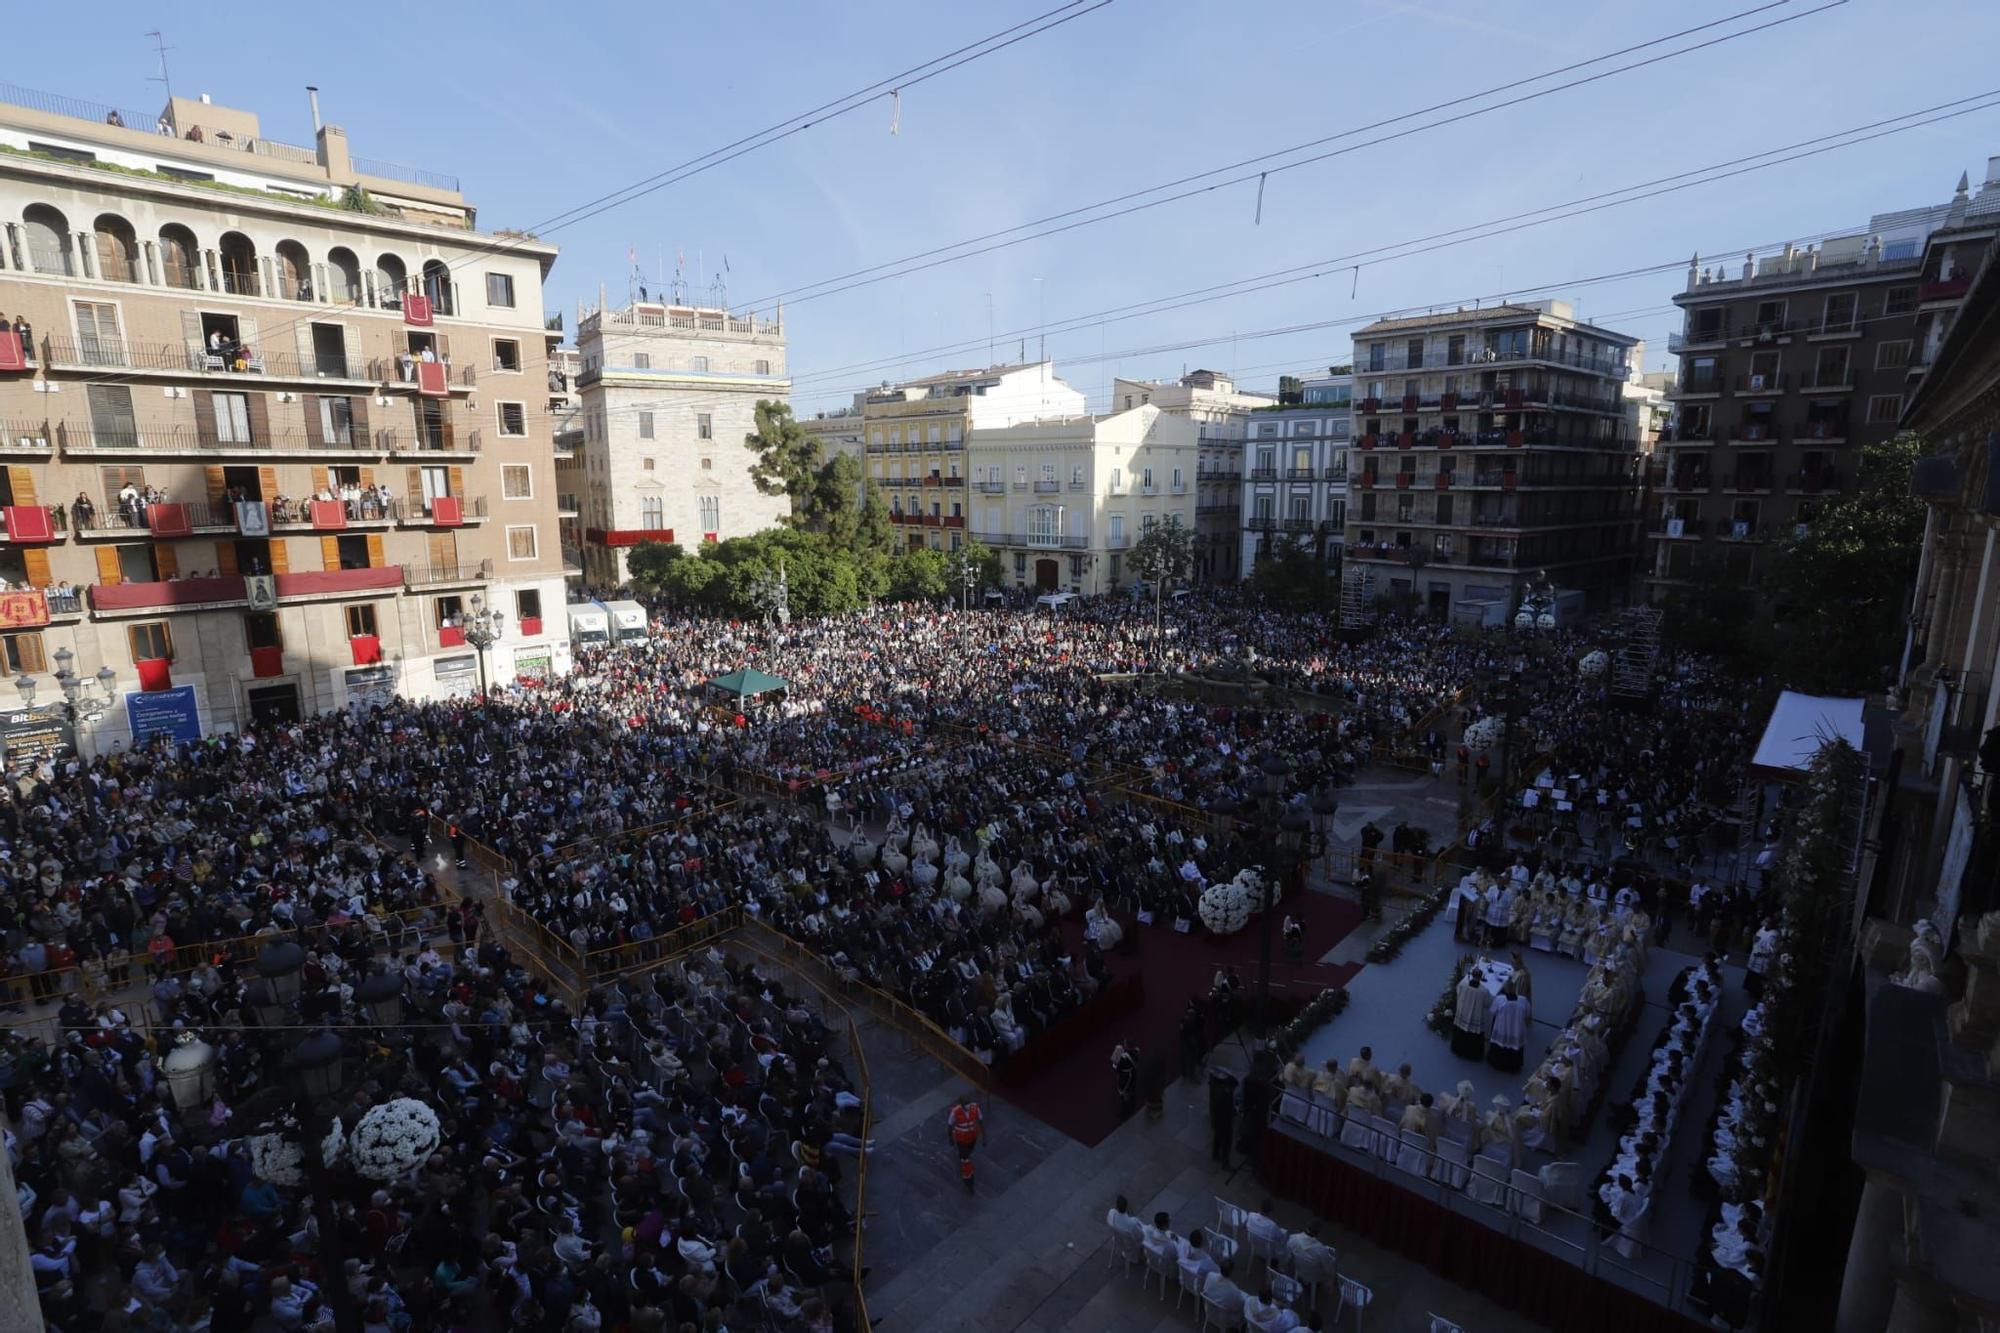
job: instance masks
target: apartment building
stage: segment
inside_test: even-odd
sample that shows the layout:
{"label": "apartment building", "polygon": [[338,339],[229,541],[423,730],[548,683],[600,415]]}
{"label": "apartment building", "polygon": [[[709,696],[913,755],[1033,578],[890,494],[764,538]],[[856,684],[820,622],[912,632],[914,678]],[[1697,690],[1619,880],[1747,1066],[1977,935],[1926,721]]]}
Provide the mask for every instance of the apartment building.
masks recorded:
{"label": "apartment building", "polygon": [[[0,110],[0,308],[30,336],[0,339],[0,502],[6,516],[0,575],[9,586],[1,645],[33,713],[65,711],[55,669],[87,686],[76,703],[77,743],[90,752],[162,729],[189,736],[385,698],[470,695],[481,681],[565,671],[568,663],[547,421],[541,283],[557,251],[522,235],[481,233],[453,178],[353,156],[338,126],[318,126],[311,148],[267,139],[255,113],[176,97],[156,117],[12,90]],[[488,647],[467,642],[467,617],[482,608],[505,616]]]}
{"label": "apartment building", "polygon": [[801,429],[819,441],[823,459],[830,460],[842,454],[850,455],[863,463],[863,471],[866,475],[865,424],[865,395],[856,395],[853,406],[815,414],[799,421]]}
{"label": "apartment building", "polygon": [[856,397],[856,409],[861,413],[867,471],[883,494],[905,549],[959,549],[975,499],[967,488],[974,479],[985,481],[986,472],[966,467],[966,441],[975,430],[1005,428],[1024,422],[1085,416],[1085,395],[1061,380],[1050,361],[952,371],[896,384],[885,383]]}
{"label": "apartment building", "polygon": [[1633,571],[1640,464],[1623,392],[1635,338],[1577,320],[1568,301],[1550,300],[1379,321],[1355,334],[1354,442],[1349,456],[1346,561],[1350,578],[1443,617],[1461,602],[1516,604],[1521,590],[1544,570],[1558,588],[1582,590],[1600,606],[1623,596]]}
{"label": "apartment building", "polygon": [[685,547],[747,535],[775,526],[789,513],[789,498],[759,492],[749,473],[755,458],[744,442],[754,432],[757,401],[788,399],[790,387],[781,319],[641,300],[613,309],[601,297],[597,308],[581,311],[577,327],[577,413],[557,442],[575,455],[562,469],[561,484],[579,507],[579,552],[584,578],[596,589],[613,589],[629,581],[629,550],[643,542],[677,542]]}
{"label": "apartment building", "polygon": [[2000,223],[2000,182],[1989,179],[1974,200],[1965,180],[1950,204],[1875,215],[1865,231],[1749,256],[1731,270],[1694,261],[1675,303],[1685,311],[1685,330],[1669,341],[1681,364],[1673,391],[1674,421],[1651,472],[1656,504],[1646,518],[1652,549],[1646,582],[1655,602],[1698,579],[1720,577],[1740,587],[1757,587],[1775,557],[1775,541],[1810,526],[1828,497],[1850,488],[1861,449],[1900,430],[1908,384],[1933,354],[1971,276],[1969,265]]}
{"label": "apartment building", "polygon": [[1111,592],[1134,582],[1124,558],[1138,538],[1160,523],[1194,525],[1199,433],[1194,420],[1144,406],[1102,417],[1081,416],[973,429],[968,435],[975,538],[998,552],[1003,576],[1011,587],[1090,594]]}
{"label": "apartment building", "polygon": [[1197,494],[1194,579],[1198,582],[1234,582],[1243,576],[1241,527],[1244,441],[1251,412],[1278,404],[1275,397],[1238,390],[1231,377],[1221,372],[1197,369],[1173,383],[1118,378],[1114,383],[1113,407],[1120,412],[1151,404],[1171,416],[1184,416],[1196,423],[1201,452],[1196,469]]}
{"label": "apartment building", "polygon": [[1257,563],[1285,543],[1307,548],[1330,567],[1338,567],[1346,518],[1354,375],[1344,368],[1302,382],[1299,404],[1255,409],[1247,425],[1240,521],[1242,544],[1237,566],[1247,580]]}

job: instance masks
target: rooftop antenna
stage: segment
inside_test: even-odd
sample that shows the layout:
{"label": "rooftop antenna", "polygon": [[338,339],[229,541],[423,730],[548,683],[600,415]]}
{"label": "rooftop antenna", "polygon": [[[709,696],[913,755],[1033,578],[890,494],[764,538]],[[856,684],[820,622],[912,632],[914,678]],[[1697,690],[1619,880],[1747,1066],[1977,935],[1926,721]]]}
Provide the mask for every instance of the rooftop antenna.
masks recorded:
{"label": "rooftop antenna", "polygon": [[170,111],[173,99],[167,53],[175,48],[165,45],[162,31],[155,30],[144,34],[154,39],[161,74],[152,76],[148,80],[162,83],[165,89]]}
{"label": "rooftop antenna", "polygon": [[994,310],[992,294],[989,290],[986,294],[988,308],[989,346],[987,363],[990,368],[994,363]]}
{"label": "rooftop antenna", "polygon": [[1046,363],[1046,288],[1042,277],[1036,277],[1034,281],[1037,287],[1040,309],[1040,330],[1038,342],[1038,361]]}

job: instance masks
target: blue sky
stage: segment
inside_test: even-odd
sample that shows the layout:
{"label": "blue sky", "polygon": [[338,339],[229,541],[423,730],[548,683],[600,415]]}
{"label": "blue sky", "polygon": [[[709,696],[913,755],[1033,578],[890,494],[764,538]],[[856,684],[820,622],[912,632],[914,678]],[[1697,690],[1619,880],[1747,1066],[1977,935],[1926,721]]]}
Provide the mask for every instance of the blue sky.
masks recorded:
{"label": "blue sky", "polygon": [[[1555,0],[1267,0],[1225,5],[1179,0],[1117,0],[1105,9],[911,90],[893,137],[887,100],[547,237],[563,247],[545,298],[567,312],[604,282],[622,300],[632,248],[655,285],[680,252],[713,275],[727,255],[732,305],[1427,105],[1746,9],[1754,0],[1675,4]],[[489,4],[242,8],[185,2],[101,10],[86,29],[59,5],[11,10],[0,79],[81,98],[145,108],[159,99],[147,28],[165,28],[176,91],[258,111],[271,138],[311,142],[304,84],[317,83],[327,119],[346,128],[355,152],[458,174],[485,227],[525,226],[1055,6],[1056,0],[978,6],[849,0],[592,6],[564,11],[497,0]],[[988,323],[1003,332],[1383,244],[1669,174],[1999,87],[2000,7],[1954,0],[1855,0],[1737,42],[1270,178],[1259,225],[1248,184],[786,309],[799,408],[830,406],[875,379],[985,362]],[[2000,113],[1988,111],[1751,175],[1415,258],[1051,338],[1047,350],[1101,409],[1113,375],[1173,375],[1197,365],[1233,370],[1250,387],[1348,356],[1341,328],[1258,338],[1260,330],[1499,295],[1511,289],[1711,255],[1863,225],[1871,212],[1946,200],[1958,175],[2000,153]],[[1583,315],[1649,340],[1648,366],[1663,365],[1679,271],[1576,289]],[[1822,2],[1793,0],[1765,20]]]}

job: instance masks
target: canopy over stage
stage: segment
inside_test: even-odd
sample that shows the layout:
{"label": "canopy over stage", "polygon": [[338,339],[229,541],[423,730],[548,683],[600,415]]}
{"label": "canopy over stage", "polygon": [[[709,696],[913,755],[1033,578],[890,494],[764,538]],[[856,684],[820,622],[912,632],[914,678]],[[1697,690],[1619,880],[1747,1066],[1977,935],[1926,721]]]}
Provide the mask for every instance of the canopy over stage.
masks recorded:
{"label": "canopy over stage", "polygon": [[1828,741],[1843,740],[1858,751],[1864,750],[1864,698],[1814,696],[1786,690],[1779,696],[1752,758],[1752,772],[1771,781],[1802,781],[1816,752]]}
{"label": "canopy over stage", "polygon": [[789,682],[784,679],[750,667],[743,667],[707,682],[709,688],[733,695],[740,700],[770,692],[789,689]]}

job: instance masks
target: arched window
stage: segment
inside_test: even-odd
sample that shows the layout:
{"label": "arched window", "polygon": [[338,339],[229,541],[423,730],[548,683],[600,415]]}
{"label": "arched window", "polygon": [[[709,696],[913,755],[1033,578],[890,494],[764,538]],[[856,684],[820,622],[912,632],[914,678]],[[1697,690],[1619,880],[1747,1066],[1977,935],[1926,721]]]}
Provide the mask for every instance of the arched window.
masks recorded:
{"label": "arched window", "polygon": [[664,530],[664,507],[662,498],[655,496],[642,497],[641,505],[642,515],[642,528],[649,530]]}
{"label": "arched window", "polygon": [[354,252],[344,247],[335,247],[328,252],[327,261],[333,290],[329,298],[357,304],[362,301],[362,286],[360,263]]}
{"label": "arched window", "polygon": [[96,259],[99,277],[107,281],[139,282],[139,254],[135,231],[128,222],[114,214],[99,215],[93,226]]}
{"label": "arched window", "polygon": [[63,276],[75,276],[74,253],[66,218],[60,211],[50,206],[37,204],[29,206],[24,212],[23,221],[26,233],[30,267],[34,272]]}
{"label": "arched window", "polygon": [[283,299],[310,301],[314,299],[310,259],[303,246],[293,240],[280,241],[275,248],[276,267],[275,280],[277,288],[273,295]]}
{"label": "arched window", "polygon": [[178,224],[169,224],[161,228],[159,239],[163,279],[167,286],[191,290],[199,288],[199,273],[198,244],[192,232],[187,228]]}
{"label": "arched window", "polygon": [[221,237],[218,246],[224,290],[234,295],[247,296],[261,296],[255,245],[248,237],[238,232],[228,232]]}
{"label": "arched window", "polygon": [[453,287],[448,266],[439,260],[433,259],[423,264],[422,277],[424,294],[429,299],[434,314],[449,316],[454,314],[452,297]]}
{"label": "arched window", "polygon": [[401,296],[406,292],[407,269],[403,261],[393,254],[383,254],[376,262],[377,301],[385,308],[401,309]]}

